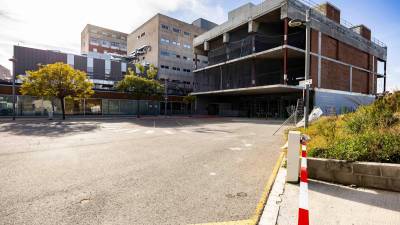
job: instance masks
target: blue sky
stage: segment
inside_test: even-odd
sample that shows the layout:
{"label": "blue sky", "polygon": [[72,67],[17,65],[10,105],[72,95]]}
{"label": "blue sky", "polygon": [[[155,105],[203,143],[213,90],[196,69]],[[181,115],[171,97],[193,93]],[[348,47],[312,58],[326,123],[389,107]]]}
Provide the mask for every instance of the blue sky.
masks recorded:
{"label": "blue sky", "polygon": [[[201,17],[220,23],[227,20],[227,12],[251,1],[256,5],[263,1],[231,0],[138,0],[133,1],[119,0],[68,0],[0,0],[0,26],[2,30],[0,34],[0,64],[10,68],[10,64],[7,60],[12,54],[12,45],[18,44],[47,49],[56,49],[79,54],[80,48],[80,33],[86,23],[90,23],[129,33],[136,27],[158,12],[189,22]],[[372,30],[372,35],[388,45],[388,89],[400,89],[400,24],[400,0],[331,0],[330,2],[340,8],[342,17],[354,24],[364,24]],[[325,1],[313,0],[318,3]]]}

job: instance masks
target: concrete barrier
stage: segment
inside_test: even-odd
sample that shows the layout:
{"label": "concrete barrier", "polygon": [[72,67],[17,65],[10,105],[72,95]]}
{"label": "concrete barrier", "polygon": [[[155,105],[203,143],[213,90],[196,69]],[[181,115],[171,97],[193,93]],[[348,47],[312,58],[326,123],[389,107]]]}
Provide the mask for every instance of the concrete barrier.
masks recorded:
{"label": "concrete barrier", "polygon": [[354,185],[362,187],[367,187],[400,192],[400,164],[379,163],[365,162],[349,162],[342,160],[326,159],[314,158],[308,157],[308,172],[309,178],[347,185]]}

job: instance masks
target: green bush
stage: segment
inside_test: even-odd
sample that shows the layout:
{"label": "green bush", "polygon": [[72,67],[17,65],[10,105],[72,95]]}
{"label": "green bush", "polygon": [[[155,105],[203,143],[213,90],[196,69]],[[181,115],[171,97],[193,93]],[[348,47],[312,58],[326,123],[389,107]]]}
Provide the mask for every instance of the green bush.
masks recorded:
{"label": "green bush", "polygon": [[357,111],[336,117],[322,117],[311,125],[306,131],[300,129],[301,132],[306,133],[312,138],[309,144],[309,155],[313,157],[338,159],[352,161],[368,161],[377,162],[400,163],[400,124],[399,120],[400,110],[400,91],[387,95],[379,99],[369,106],[362,106]]}

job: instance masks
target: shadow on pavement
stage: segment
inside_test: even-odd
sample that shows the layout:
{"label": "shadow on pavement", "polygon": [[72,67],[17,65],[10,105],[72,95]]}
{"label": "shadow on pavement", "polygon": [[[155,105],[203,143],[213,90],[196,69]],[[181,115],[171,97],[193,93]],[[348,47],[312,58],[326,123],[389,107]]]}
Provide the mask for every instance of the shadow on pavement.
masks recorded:
{"label": "shadow on pavement", "polygon": [[362,190],[356,189],[349,187],[323,182],[309,180],[309,190],[316,192],[351,201],[359,202],[364,204],[395,211],[400,212],[400,193],[374,189]]}
{"label": "shadow on pavement", "polygon": [[45,136],[52,137],[63,136],[76,133],[92,131],[97,129],[101,126],[96,122],[72,122],[64,121],[54,122],[48,121],[50,122],[36,121],[38,122],[31,121],[27,122],[26,120],[22,122],[5,123],[0,126],[0,132],[9,132],[14,135],[35,136]]}

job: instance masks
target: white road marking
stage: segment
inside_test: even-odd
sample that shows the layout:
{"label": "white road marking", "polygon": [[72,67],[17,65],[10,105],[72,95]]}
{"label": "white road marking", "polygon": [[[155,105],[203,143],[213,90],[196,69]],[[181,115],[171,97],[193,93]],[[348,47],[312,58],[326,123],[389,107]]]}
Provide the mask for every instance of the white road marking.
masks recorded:
{"label": "white road marking", "polygon": [[175,133],[169,130],[164,130],[164,133],[169,134],[173,134]]}
{"label": "white road marking", "polygon": [[134,129],[134,130],[127,131],[126,133],[134,133],[140,130],[137,129]]}
{"label": "white road marking", "polygon": [[239,147],[230,147],[229,149],[233,151],[240,151],[243,149]]}
{"label": "white road marking", "polygon": [[208,175],[213,176],[217,175],[216,174],[215,172],[212,172]]}
{"label": "white road marking", "polygon": [[246,146],[244,147],[252,147],[252,144],[248,143],[243,144]]}
{"label": "white road marking", "polygon": [[154,130],[148,130],[144,133],[149,134],[153,134],[154,132]]}
{"label": "white road marking", "polygon": [[192,133],[190,131],[186,130],[181,130],[181,132],[186,133]]}

